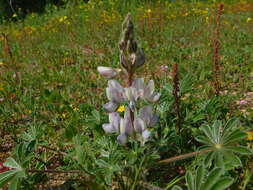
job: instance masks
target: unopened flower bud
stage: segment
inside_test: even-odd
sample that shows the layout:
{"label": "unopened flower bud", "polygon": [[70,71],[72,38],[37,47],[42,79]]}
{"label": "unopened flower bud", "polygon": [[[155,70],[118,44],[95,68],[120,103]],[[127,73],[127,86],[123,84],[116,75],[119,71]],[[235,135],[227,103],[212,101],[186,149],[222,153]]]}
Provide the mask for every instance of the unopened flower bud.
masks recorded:
{"label": "unopened flower bud", "polygon": [[135,60],[134,67],[137,68],[141,66],[145,63],[145,55],[143,50],[140,50],[139,55],[138,54]]}

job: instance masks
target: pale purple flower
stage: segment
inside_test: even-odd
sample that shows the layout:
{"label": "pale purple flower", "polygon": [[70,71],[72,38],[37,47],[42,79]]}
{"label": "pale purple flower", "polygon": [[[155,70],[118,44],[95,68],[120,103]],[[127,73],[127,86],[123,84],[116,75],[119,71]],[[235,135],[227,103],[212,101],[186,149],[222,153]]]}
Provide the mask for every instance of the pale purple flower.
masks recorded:
{"label": "pale purple flower", "polygon": [[117,138],[117,142],[122,145],[125,145],[127,142],[127,138],[126,134],[120,134]]}
{"label": "pale purple flower", "polygon": [[133,133],[133,127],[130,114],[130,110],[129,107],[126,107],[125,109],[123,122],[121,122],[120,131],[121,129],[120,133],[125,133],[127,135],[131,136]]}
{"label": "pale purple flower", "polygon": [[151,132],[150,131],[146,129],[146,131],[145,129],[142,133],[143,140],[143,144],[149,139]]}
{"label": "pale purple flower", "polygon": [[143,99],[144,97],[144,99],[153,103],[159,100],[160,96],[160,93],[158,93],[154,92],[155,88],[154,85],[154,81],[152,80],[150,80],[148,84],[144,89]]}
{"label": "pale purple flower", "polygon": [[125,101],[126,99],[125,93],[125,89],[115,80],[109,80],[108,83],[108,87],[106,89],[107,98],[111,101],[118,103],[121,103]]}
{"label": "pale purple flower", "polygon": [[150,127],[155,125],[159,120],[159,117],[158,116],[153,114],[152,110],[152,106],[148,105],[150,106],[146,106],[140,109],[139,116],[144,122],[145,122],[146,126]]}
{"label": "pale purple flower", "polygon": [[106,112],[110,113],[116,111],[116,110],[119,106],[119,104],[123,103],[126,99],[125,93],[125,89],[115,80],[109,80],[108,83],[108,87],[106,89],[106,93],[107,97],[110,102],[107,103],[103,106],[106,111]]}
{"label": "pale purple flower", "polygon": [[145,130],[146,126],[145,121],[144,123],[143,119],[140,118],[136,115],[134,119],[134,128],[137,133],[141,133]]}
{"label": "pale purple flower", "polygon": [[164,65],[160,66],[160,68],[161,70],[166,72],[168,70],[168,66],[167,65]]}
{"label": "pale purple flower", "polygon": [[153,103],[159,100],[160,96],[160,93],[155,92],[154,81],[152,80],[150,80],[146,86],[145,86],[143,78],[139,78],[135,80],[134,81],[131,87],[127,89],[132,93],[127,92],[131,95],[126,96],[131,100],[134,99],[136,102],[139,97],[145,100]]}
{"label": "pale purple flower", "polygon": [[103,107],[107,113],[110,113],[116,111],[118,107],[118,104],[114,102],[111,101],[103,105]]}
{"label": "pale purple flower", "polygon": [[246,105],[248,103],[247,100],[242,100],[238,103],[241,105]]}
{"label": "pale purple flower", "polygon": [[120,121],[121,119],[119,113],[115,112],[111,113],[109,115],[109,123],[107,124],[103,124],[102,127],[106,133],[116,133],[114,132],[118,133],[119,131],[120,125]]}

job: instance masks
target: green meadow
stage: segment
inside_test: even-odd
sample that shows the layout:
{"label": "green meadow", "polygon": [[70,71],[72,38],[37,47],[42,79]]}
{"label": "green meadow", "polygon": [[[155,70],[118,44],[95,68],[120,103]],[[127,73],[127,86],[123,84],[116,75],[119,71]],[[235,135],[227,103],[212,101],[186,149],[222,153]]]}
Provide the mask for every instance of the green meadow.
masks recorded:
{"label": "green meadow", "polygon": [[[10,18],[2,21],[0,28],[2,35],[0,39],[0,164],[10,169],[1,173],[0,165],[0,189],[63,189],[93,190],[112,189],[135,190],[156,189],[221,190],[225,189],[236,190],[253,190],[253,160],[252,156],[253,140],[253,21],[253,2],[249,0],[227,1],[157,1],[91,0],[87,2],[79,1],[70,1],[62,6],[48,6],[44,14],[32,13],[21,19],[16,13]],[[120,68],[119,43],[122,36],[122,24],[127,13],[131,13],[131,18],[134,25],[134,35],[139,47],[145,54],[145,64],[136,70],[135,76],[154,81],[156,91],[161,94],[160,100],[153,105],[153,110],[160,118],[158,123],[150,129],[151,133],[149,140],[143,145],[134,138],[123,146],[116,142],[117,135],[105,133],[102,127],[103,123],[108,123],[108,115],[102,106],[108,101],[106,94],[107,80],[96,71],[98,66]],[[122,86],[126,86],[126,76],[123,71],[116,77]],[[124,103],[119,111],[121,116],[128,104]],[[225,7],[219,12],[221,2]],[[169,157],[176,160],[166,162]],[[208,148],[208,152],[200,152]],[[183,158],[174,158],[181,155]],[[199,180],[204,182],[198,185]]]}

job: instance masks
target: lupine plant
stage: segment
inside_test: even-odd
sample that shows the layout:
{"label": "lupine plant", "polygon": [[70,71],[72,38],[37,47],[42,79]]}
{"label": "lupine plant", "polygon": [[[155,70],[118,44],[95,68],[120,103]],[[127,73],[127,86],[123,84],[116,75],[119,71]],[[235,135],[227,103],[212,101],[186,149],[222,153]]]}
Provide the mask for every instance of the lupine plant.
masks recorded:
{"label": "lupine plant", "polygon": [[[132,137],[138,140],[143,144],[147,141],[150,135],[148,128],[153,126],[159,121],[159,117],[153,113],[151,103],[154,103],[158,101],[160,97],[160,93],[155,92],[154,80],[150,80],[146,85],[143,78],[134,78],[135,71],[141,67],[145,62],[145,55],[142,49],[138,48],[137,42],[134,37],[134,26],[131,20],[131,15],[128,14],[122,26],[122,38],[119,43],[120,57],[120,64],[127,79],[126,83],[128,84],[124,88],[119,82],[114,79],[121,70],[122,69],[99,66],[97,71],[103,76],[108,79],[108,86],[106,89],[106,94],[109,102],[104,105],[104,109],[109,115],[109,123],[103,124],[103,128],[106,133],[115,133],[119,134],[117,138],[118,143],[124,145],[126,144],[128,138]],[[122,118],[117,111],[124,104],[124,115]]]}

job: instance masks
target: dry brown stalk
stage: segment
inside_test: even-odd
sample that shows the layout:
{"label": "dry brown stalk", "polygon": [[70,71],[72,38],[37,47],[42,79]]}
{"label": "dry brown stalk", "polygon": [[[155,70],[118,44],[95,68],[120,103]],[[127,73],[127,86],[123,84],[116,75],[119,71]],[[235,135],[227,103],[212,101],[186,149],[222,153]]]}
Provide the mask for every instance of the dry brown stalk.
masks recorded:
{"label": "dry brown stalk", "polygon": [[3,53],[4,57],[12,59],[13,56],[12,55],[11,49],[9,43],[8,36],[4,33],[2,33],[3,41],[4,41],[3,48]]}

